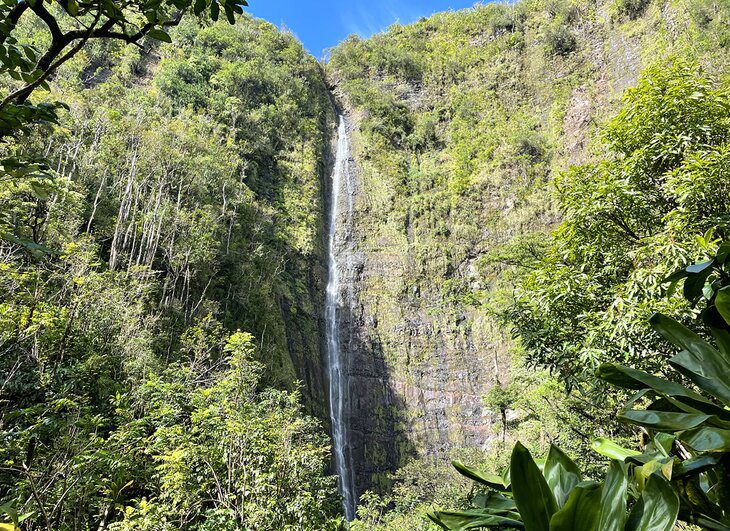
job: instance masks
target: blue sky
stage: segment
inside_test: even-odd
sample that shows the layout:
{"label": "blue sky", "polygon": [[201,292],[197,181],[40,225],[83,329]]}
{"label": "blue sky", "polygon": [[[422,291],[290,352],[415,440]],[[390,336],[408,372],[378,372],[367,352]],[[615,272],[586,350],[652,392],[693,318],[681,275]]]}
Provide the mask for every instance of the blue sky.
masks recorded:
{"label": "blue sky", "polygon": [[473,6],[477,0],[295,0],[248,0],[249,4],[247,10],[255,16],[265,19],[278,26],[284,26],[294,33],[303,43],[306,49],[317,58],[322,57],[325,49],[334,46],[350,34],[356,34],[365,37],[381,31],[394,22],[409,23],[436,12]]}

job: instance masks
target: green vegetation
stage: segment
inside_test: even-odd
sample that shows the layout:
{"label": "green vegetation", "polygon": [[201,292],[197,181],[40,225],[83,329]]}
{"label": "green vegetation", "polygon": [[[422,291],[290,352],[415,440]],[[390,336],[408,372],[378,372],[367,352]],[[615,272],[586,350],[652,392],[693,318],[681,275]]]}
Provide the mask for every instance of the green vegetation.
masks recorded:
{"label": "green vegetation", "polygon": [[[53,178],[48,161],[38,154],[28,154],[21,146],[14,145],[38,123],[58,123],[58,113],[66,104],[56,101],[45,101],[34,104],[29,99],[37,88],[49,89],[49,82],[60,67],[74,58],[91,42],[116,42],[138,45],[146,40],[171,42],[168,31],[193,15],[200,20],[217,20],[222,9],[231,25],[235,22],[236,14],[243,14],[242,5],[247,5],[245,0],[240,4],[230,0],[173,0],[117,2],[110,0],[63,0],[59,1],[5,0],[0,7],[0,72],[4,77],[2,84],[8,93],[0,102],[0,140],[6,148],[0,161],[0,177],[14,179],[26,177],[41,178]],[[37,244],[28,242],[30,248],[35,249]],[[27,33],[29,28],[33,28],[31,38]]]}
{"label": "green vegetation", "polygon": [[[697,67],[675,60],[645,71],[637,87],[626,92],[623,109],[604,129],[605,159],[573,168],[556,179],[564,215],[546,250],[525,273],[506,318],[511,322],[531,365],[552,369],[575,393],[594,401],[588,410],[607,425],[615,398],[601,381],[634,393],[617,416],[622,423],[641,427],[646,436],[641,451],[627,450],[604,436],[593,440],[592,446],[598,453],[614,459],[603,484],[584,482],[578,467],[568,460],[559,475],[551,473],[550,461],[568,459],[555,447],[551,447],[541,478],[537,466],[518,442],[509,469],[497,477],[454,463],[462,474],[502,493],[473,494],[469,510],[432,512],[430,518],[444,528],[511,527],[538,529],[580,529],[673,529],[677,519],[708,529],[728,530],[730,501],[727,497],[730,403],[727,387],[730,320],[726,266],[730,244],[720,244],[714,234],[725,235],[730,195],[727,184],[730,95],[728,86],[698,71]],[[652,333],[641,318],[657,308],[693,321],[717,342],[715,347],[679,322],[656,312],[650,320]],[[491,401],[504,410],[515,390],[491,394]],[[679,264],[702,256],[704,260],[671,273]],[[533,479],[518,490],[516,483],[533,475]],[[669,344],[682,350],[670,359]],[[620,497],[610,490],[623,483]],[[707,303],[700,313],[695,308],[702,299]],[[681,281],[683,298],[674,294]],[[601,477],[593,471],[587,478]]]}
{"label": "green vegetation", "polygon": [[[723,175],[729,161],[728,140],[730,136],[730,85],[723,84],[679,60],[647,69],[636,87],[627,91],[622,111],[603,129],[607,156],[599,162],[576,167],[556,178],[564,219],[552,236],[552,241],[519,287],[508,317],[515,326],[531,363],[557,371],[566,382],[582,382],[601,362],[619,360],[655,370],[668,352],[656,335],[646,334],[645,318],[651,311],[680,312],[690,307],[679,297],[662,300],[662,280],[679,266],[712,250],[715,234],[723,234],[730,206],[728,182]],[[695,304],[700,294],[693,294],[689,302]]]}
{"label": "green vegetation", "polygon": [[[0,264],[0,386],[0,490],[5,514],[19,516],[21,529],[324,529],[337,526],[339,502],[329,468],[329,442],[319,421],[309,415],[323,411],[318,331],[321,284],[321,189],[332,111],[318,65],[291,36],[244,15],[236,25],[181,22],[170,33],[175,45],[147,44],[145,50],[106,40],[91,41],[57,70],[49,94],[36,91],[44,100],[65,102],[55,121],[36,124],[21,138],[5,143],[4,153],[46,160],[46,169],[0,181],[0,201],[5,227]],[[29,43],[44,38],[35,25],[21,21],[16,30]]]}
{"label": "green vegetation", "polygon": [[[730,246],[727,242],[730,219],[730,4],[709,0],[526,0],[437,15],[366,39],[350,37],[320,66],[291,35],[241,13],[241,3],[178,0],[126,3],[7,1],[0,7],[0,73],[5,94],[0,111],[0,529],[51,530],[417,529],[499,527],[535,529],[671,529],[679,521],[718,531],[730,528],[728,489],[730,438]],[[329,84],[349,118],[358,170],[353,241],[357,246],[352,323],[357,352],[352,401],[357,423],[358,486],[366,484],[355,523],[343,523],[324,426],[327,408],[320,342],[324,276],[324,192],[335,120]]]}
{"label": "green vegetation", "polygon": [[[652,328],[667,341],[682,350],[667,362],[676,372],[671,380],[615,363],[602,364],[596,376],[613,385],[636,392],[618,417],[622,422],[643,427],[649,439],[642,452],[623,448],[606,438],[594,439],[592,446],[597,452],[613,459],[603,484],[582,480],[580,468],[556,447],[552,445],[541,471],[520,442],[514,448],[509,469],[499,475],[485,474],[456,462],[454,466],[465,476],[497,492],[475,494],[473,501],[479,508],[468,511],[439,511],[429,514],[430,518],[445,529],[468,529],[480,527],[511,527],[538,530],[584,529],[595,530],[673,529],[678,519],[709,529],[722,531],[730,528],[730,409],[730,390],[726,376],[730,371],[730,289],[726,267],[730,253],[730,243],[721,245],[713,259],[682,269],[672,280],[685,279],[685,296],[692,300],[701,296],[704,287],[708,305],[703,311],[704,321],[717,341],[717,348],[678,322],[661,314],[654,314],[650,320]],[[677,382],[680,374],[698,389]]]}

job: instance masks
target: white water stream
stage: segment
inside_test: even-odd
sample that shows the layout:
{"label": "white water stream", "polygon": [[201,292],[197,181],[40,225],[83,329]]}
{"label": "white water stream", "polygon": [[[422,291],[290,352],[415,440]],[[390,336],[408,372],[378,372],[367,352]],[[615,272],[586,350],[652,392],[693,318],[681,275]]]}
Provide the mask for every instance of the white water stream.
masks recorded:
{"label": "white water stream", "polygon": [[[342,325],[340,310],[343,306],[340,274],[344,267],[349,267],[349,251],[338,244],[338,235],[344,235],[348,241],[352,218],[353,194],[349,163],[350,156],[348,135],[344,118],[340,115],[339,120],[337,149],[331,185],[330,212],[328,233],[329,237],[328,276],[325,305],[327,367],[329,378],[329,400],[335,470],[339,476],[338,489],[342,496],[346,520],[354,519],[356,505],[353,468],[348,435],[347,412],[349,390],[348,373],[348,349],[344,348],[341,336]],[[348,199],[346,216],[340,216],[339,209],[343,193],[347,193]],[[347,190],[342,190],[343,180]]]}

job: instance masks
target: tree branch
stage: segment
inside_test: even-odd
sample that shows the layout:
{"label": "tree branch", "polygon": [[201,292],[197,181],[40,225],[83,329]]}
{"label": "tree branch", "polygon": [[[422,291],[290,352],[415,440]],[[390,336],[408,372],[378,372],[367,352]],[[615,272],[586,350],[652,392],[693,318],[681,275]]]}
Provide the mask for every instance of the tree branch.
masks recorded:
{"label": "tree branch", "polygon": [[[92,30],[88,33],[65,54],[48,67],[39,78],[14,92],[8,95],[0,104],[0,109],[4,108],[7,104],[14,100],[18,103],[24,103],[30,95],[34,89],[41,85],[58,67],[78,53],[89,38],[100,16],[100,11],[96,16],[94,21],[91,26]],[[56,54],[60,52],[66,45],[65,44]]]}
{"label": "tree branch", "polygon": [[36,0],[31,6],[31,10],[46,24],[51,34],[53,43],[63,40],[64,36],[62,31],[60,28],[56,19],[44,6],[42,0]]}
{"label": "tree branch", "polygon": [[[42,0],[36,0],[33,5],[29,5],[26,0],[21,0],[13,9],[8,17],[10,21],[16,22],[28,7],[46,24],[53,38],[50,46],[42,57],[37,62],[35,70],[43,72],[36,80],[11,93],[0,102],[0,110],[13,101],[19,104],[24,103],[35,89],[42,84],[64,63],[75,55],[89,39],[103,38],[120,40],[128,44],[136,44],[155,27],[155,23],[146,23],[135,33],[130,35],[124,32],[123,20],[113,18],[107,19],[101,27],[96,27],[101,17],[101,8],[100,4],[93,22],[88,28],[81,30],[75,30],[63,33],[60,28],[56,19],[45,7]],[[183,13],[180,9],[175,13],[171,19],[159,25],[165,27],[177,26],[181,21]],[[75,40],[80,40],[65,54],[57,59],[64,49]],[[111,31],[117,23],[122,23],[122,31]]]}
{"label": "tree branch", "polygon": [[0,44],[3,44],[7,38],[15,28],[20,18],[30,5],[24,0],[19,1],[8,14],[6,19],[7,29],[0,37]]}

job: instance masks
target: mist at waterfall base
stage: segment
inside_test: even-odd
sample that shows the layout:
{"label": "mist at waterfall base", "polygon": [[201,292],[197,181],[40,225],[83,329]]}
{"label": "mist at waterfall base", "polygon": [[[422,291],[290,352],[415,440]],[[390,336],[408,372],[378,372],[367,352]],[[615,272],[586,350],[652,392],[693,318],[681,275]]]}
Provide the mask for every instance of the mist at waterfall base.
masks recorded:
{"label": "mist at waterfall base", "polygon": [[[351,452],[347,421],[347,411],[349,390],[348,371],[348,352],[343,347],[339,309],[343,303],[340,271],[347,266],[346,256],[348,251],[341,243],[347,243],[353,208],[353,194],[351,176],[349,170],[349,141],[345,119],[340,115],[339,120],[337,148],[332,176],[328,233],[328,279],[325,301],[326,345],[330,418],[335,471],[339,477],[338,482],[338,489],[343,499],[343,507],[347,520],[354,520],[356,500]],[[341,214],[340,210],[343,194],[343,177],[347,188],[347,210]]]}

